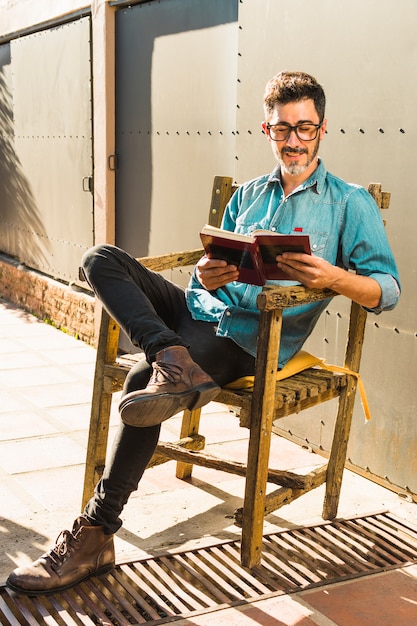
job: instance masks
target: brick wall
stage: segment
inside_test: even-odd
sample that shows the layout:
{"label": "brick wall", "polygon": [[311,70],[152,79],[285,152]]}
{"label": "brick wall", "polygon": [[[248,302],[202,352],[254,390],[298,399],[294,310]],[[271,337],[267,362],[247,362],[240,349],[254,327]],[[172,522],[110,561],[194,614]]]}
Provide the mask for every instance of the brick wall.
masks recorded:
{"label": "brick wall", "polygon": [[95,300],[93,296],[82,290],[78,290],[35,271],[23,267],[15,260],[4,255],[0,255],[0,297],[21,307],[28,312],[91,345],[96,345],[94,316]]}

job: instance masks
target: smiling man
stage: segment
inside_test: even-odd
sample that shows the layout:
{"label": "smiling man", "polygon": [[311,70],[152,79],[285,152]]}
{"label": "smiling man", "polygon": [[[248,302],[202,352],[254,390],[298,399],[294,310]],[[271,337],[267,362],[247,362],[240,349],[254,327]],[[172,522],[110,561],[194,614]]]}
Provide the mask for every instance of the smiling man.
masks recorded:
{"label": "smiling man", "polygon": [[[261,287],[237,282],[238,269],[224,261],[204,257],[198,262],[186,292],[161,276],[148,270],[125,252],[111,245],[98,245],[84,255],[83,267],[87,280],[110,314],[122,327],[135,345],[142,349],[146,357],[128,373],[120,406],[121,423],[113,445],[113,450],[92,498],[71,529],[61,532],[55,546],[30,565],[17,568],[6,582],[15,591],[33,595],[63,590],[89,577],[110,570],[115,562],[113,535],[122,525],[120,515],[130,495],[136,488],[157,444],[161,422],[182,409],[200,406],[216,397],[219,387],[237,378],[254,373],[259,317],[255,302]],[[327,287],[354,300],[375,314],[394,308],[400,295],[398,272],[385,233],[378,207],[365,189],[345,182],[329,173],[317,154],[326,129],[324,91],[312,76],[299,72],[281,72],[268,83],[264,100],[265,120],[262,126],[278,164],[272,174],[262,176],[241,185],[227,206],[222,225],[224,229],[246,234],[260,228],[282,233],[302,232],[309,235],[313,254],[285,253],[276,260],[291,279],[310,287]],[[328,301],[293,307],[284,312],[279,360],[279,368],[299,351],[328,303]]]}

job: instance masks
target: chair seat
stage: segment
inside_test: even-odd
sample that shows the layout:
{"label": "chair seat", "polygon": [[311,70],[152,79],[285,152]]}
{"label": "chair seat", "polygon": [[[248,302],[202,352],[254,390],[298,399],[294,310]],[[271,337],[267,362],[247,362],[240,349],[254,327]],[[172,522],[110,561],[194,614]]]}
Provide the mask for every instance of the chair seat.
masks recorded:
{"label": "chair seat", "polygon": [[[275,398],[274,420],[296,413],[339,396],[341,391],[347,384],[347,374],[327,371],[319,367],[309,368],[282,381],[276,383]],[[142,353],[135,354],[123,354],[119,356],[114,364],[105,366],[105,391],[113,393],[122,389],[125,378],[130,369],[139,361],[145,359]],[[250,427],[251,404],[253,395],[252,390],[234,390],[223,388],[215,400],[231,407],[238,416],[242,427]]]}
{"label": "chair seat", "polygon": [[[316,368],[310,368],[276,383],[275,397],[274,420],[293,414],[320,403],[338,397],[342,389],[346,386],[348,376],[344,373],[336,373]],[[240,390],[231,390],[223,388],[215,400],[235,408],[239,407],[240,426],[249,428],[251,411],[252,391]]]}

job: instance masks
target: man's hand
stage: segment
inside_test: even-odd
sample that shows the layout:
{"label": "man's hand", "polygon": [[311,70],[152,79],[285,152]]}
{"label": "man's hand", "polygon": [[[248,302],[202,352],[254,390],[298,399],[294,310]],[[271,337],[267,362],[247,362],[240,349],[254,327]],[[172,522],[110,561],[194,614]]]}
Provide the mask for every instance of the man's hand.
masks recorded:
{"label": "man's hand", "polygon": [[334,266],[322,258],[308,254],[291,252],[287,252],[277,256],[278,267],[286,273],[291,280],[297,281],[309,288],[318,288],[316,289],[330,288],[335,289],[331,285],[336,281],[339,268]]}
{"label": "man's hand", "polygon": [[205,289],[211,291],[223,286],[230,282],[237,280],[239,274],[238,269],[235,265],[228,265],[226,261],[217,259],[211,259],[204,255],[196,265],[196,276]]}
{"label": "man's hand", "polygon": [[368,308],[376,308],[379,304],[381,296],[381,289],[379,283],[371,277],[362,276],[333,265],[327,261],[319,257],[302,253],[295,253],[287,252],[277,256],[278,265],[288,276],[292,280],[298,281],[308,288],[315,288],[319,289],[328,288],[351,299],[359,304]]}

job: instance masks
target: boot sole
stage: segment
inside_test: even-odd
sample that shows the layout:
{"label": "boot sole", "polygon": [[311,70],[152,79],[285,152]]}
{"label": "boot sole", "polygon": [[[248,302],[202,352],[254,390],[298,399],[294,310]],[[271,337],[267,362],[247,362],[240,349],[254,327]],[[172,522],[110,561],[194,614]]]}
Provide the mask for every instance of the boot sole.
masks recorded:
{"label": "boot sole", "polygon": [[46,596],[61,592],[72,588],[88,579],[93,577],[97,577],[108,573],[115,568],[115,564],[109,564],[81,578],[70,584],[64,586],[56,587],[52,589],[44,590],[32,590],[19,587],[8,581],[6,581],[6,586],[13,591],[19,594],[32,597],[41,596]]}
{"label": "boot sole", "polygon": [[159,424],[185,409],[192,410],[200,408],[211,401],[215,399],[220,391],[220,386],[214,383],[206,383],[190,390],[175,394],[166,394],[134,395],[138,392],[133,392],[124,397],[120,403],[119,408],[120,415],[123,423],[131,426],[142,427],[154,426]]}

